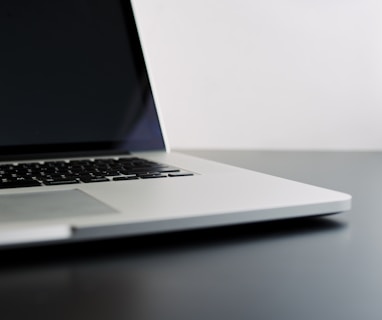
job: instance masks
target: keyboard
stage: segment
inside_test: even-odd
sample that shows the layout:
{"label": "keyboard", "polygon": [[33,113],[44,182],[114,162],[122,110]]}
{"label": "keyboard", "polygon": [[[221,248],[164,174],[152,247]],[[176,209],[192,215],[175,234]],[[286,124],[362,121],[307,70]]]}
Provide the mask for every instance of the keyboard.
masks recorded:
{"label": "keyboard", "polygon": [[89,183],[119,181],[146,179],[171,178],[190,176],[195,174],[175,167],[135,157],[127,157],[125,158],[115,158],[80,160],[56,161],[33,162],[8,164],[0,164],[0,189],[26,187],[51,186],[70,184]]}

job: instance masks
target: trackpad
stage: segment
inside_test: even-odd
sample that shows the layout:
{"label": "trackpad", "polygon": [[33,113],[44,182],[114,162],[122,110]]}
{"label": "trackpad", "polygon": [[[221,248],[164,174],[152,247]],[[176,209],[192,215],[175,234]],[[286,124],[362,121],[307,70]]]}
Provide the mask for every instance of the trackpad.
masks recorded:
{"label": "trackpad", "polygon": [[29,220],[53,219],[78,216],[89,216],[112,213],[118,212],[114,209],[78,189],[72,190],[57,191],[43,192],[37,192],[22,194],[14,194],[0,195],[0,222],[5,222]]}

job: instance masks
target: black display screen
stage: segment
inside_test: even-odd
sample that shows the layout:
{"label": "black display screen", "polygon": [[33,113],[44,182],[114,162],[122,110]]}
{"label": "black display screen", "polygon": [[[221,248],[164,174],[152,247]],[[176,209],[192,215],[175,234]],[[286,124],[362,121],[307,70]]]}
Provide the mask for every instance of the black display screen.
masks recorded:
{"label": "black display screen", "polygon": [[0,58],[0,155],[80,151],[116,151],[120,152],[155,149],[164,149],[163,141],[142,55],[131,7],[129,1],[107,0],[1,0],[0,5],[0,39],[1,43]]}

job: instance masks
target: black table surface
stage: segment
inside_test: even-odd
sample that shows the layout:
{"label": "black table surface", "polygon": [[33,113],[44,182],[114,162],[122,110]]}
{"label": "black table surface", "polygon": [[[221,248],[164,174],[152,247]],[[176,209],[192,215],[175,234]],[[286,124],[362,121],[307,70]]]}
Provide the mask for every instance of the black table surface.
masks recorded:
{"label": "black table surface", "polygon": [[334,189],[353,194],[353,207],[351,211],[331,216],[289,220],[157,235],[125,238],[77,244],[0,251],[0,319],[7,319],[208,319],[310,319],[382,319],[382,153],[376,152],[262,151],[214,151],[192,150],[187,153],[279,176]]}

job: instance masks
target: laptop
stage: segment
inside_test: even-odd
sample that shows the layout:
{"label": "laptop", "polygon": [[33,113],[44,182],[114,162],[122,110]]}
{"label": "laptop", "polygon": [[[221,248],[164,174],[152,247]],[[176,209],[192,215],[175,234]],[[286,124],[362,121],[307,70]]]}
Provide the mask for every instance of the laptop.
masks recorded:
{"label": "laptop", "polygon": [[352,198],[346,194],[169,151],[164,134],[160,114],[153,96],[130,1],[124,0],[90,1],[86,0],[51,1],[5,0],[0,3],[1,40],[0,63],[0,97],[1,115],[0,138],[0,248],[52,244],[176,231],[336,213],[349,210]]}

